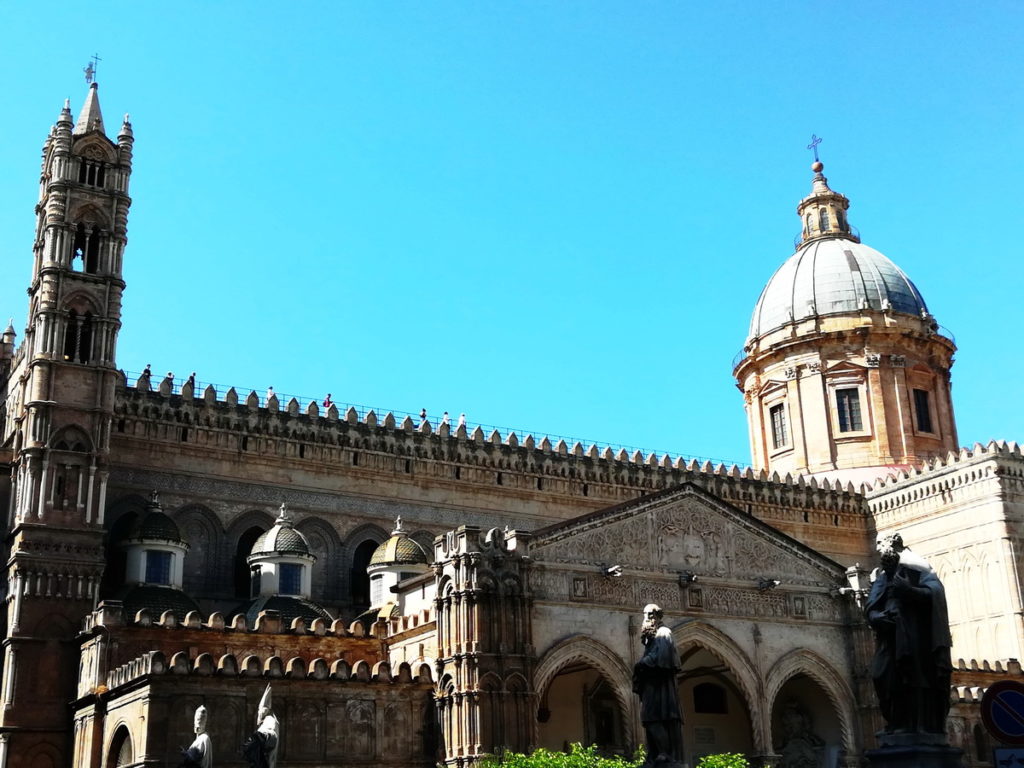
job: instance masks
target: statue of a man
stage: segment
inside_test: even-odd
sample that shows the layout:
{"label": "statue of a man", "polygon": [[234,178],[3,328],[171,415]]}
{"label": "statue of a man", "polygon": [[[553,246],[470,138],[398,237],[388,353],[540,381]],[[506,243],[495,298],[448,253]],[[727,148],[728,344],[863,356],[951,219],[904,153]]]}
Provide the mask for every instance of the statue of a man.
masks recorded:
{"label": "statue of a man", "polygon": [[196,709],[194,716],[194,727],[195,739],[189,748],[181,751],[183,760],[180,768],[212,768],[212,742],[207,731],[207,711],[204,705]]}
{"label": "statue of a man", "polygon": [[871,589],[866,606],[867,620],[876,633],[876,650],[872,664],[872,676],[887,732],[944,734],[949,707],[949,693],[951,678],[950,636],[944,587],[927,561],[906,548],[899,533],[878,537],[877,549],[881,557],[881,565]]}
{"label": "statue of a man", "polygon": [[252,768],[276,768],[279,740],[279,734],[280,724],[278,719],[273,713],[271,703],[271,687],[268,683],[257,710],[257,729],[247,740],[242,748],[243,755],[249,763]]}
{"label": "statue of a man", "polygon": [[682,718],[678,700],[677,677],[681,671],[678,654],[670,630],[662,624],[663,612],[657,604],[648,604],[644,609],[644,620],[641,632],[644,653],[633,669],[633,690],[640,697],[641,719],[645,730],[647,753],[644,765],[668,768],[682,764]]}

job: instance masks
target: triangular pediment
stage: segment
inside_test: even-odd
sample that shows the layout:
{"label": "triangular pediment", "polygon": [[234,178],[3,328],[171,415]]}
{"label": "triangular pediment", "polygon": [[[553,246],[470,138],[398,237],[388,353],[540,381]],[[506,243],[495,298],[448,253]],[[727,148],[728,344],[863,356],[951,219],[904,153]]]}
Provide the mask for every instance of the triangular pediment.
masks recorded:
{"label": "triangular pediment", "polygon": [[678,487],[537,531],[531,541],[530,554],[538,562],[586,565],[621,565],[623,569],[656,573],[677,573],[688,571],[700,576],[740,581],[755,581],[762,578],[779,579],[791,584],[826,585],[841,583],[845,574],[842,566],[776,529],[692,484],[685,484]]}
{"label": "triangular pediment", "polygon": [[862,375],[867,367],[843,360],[825,365],[825,371],[829,374],[833,374],[852,373]]}

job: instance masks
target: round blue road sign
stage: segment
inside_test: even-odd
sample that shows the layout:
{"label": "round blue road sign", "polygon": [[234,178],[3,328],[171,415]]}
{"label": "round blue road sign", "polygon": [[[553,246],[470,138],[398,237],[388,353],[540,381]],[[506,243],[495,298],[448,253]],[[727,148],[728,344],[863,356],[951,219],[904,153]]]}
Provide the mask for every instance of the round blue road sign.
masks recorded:
{"label": "round blue road sign", "polygon": [[1006,744],[1015,745],[1024,745],[1024,684],[1015,681],[1004,680],[993,683],[985,692],[981,701],[981,711],[982,719],[989,733],[996,739]]}

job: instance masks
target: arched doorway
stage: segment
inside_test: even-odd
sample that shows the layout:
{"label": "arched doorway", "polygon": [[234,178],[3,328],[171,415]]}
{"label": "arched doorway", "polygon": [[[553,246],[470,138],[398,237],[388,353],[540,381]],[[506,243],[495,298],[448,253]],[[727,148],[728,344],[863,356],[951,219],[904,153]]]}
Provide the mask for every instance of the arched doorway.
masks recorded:
{"label": "arched doorway", "polygon": [[703,755],[727,752],[749,755],[754,753],[750,712],[739,682],[730,666],[717,655],[700,645],[692,645],[681,653],[682,672],[679,688],[680,704],[683,714],[684,762],[694,766]]}
{"label": "arched doorway", "polygon": [[561,668],[541,694],[537,715],[538,723],[539,746],[553,750],[563,750],[576,741],[584,745],[594,744],[603,755],[625,755],[631,752],[622,708],[611,683],[600,670],[583,661],[576,661]]}
{"label": "arched doorway", "polygon": [[771,720],[773,751],[781,756],[778,768],[800,768],[807,765],[836,765],[843,750],[843,735],[841,721],[829,696],[816,680],[804,674],[797,674],[787,680],[779,690],[774,701]]}

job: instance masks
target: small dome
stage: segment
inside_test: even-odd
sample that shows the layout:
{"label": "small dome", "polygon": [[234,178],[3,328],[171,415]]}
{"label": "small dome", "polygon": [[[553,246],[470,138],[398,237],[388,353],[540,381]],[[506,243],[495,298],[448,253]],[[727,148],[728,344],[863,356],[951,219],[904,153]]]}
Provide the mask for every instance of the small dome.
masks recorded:
{"label": "small dome", "polygon": [[182,538],[180,530],[175,522],[162,511],[158,494],[155,490],[151,495],[150,500],[146,505],[146,511],[142,516],[129,530],[123,541],[128,542],[151,541],[171,542],[187,546]]}
{"label": "small dome", "polygon": [[812,317],[855,312],[865,309],[880,311],[886,310],[923,317],[929,314],[924,299],[908,276],[888,258],[876,250],[847,238],[836,237],[812,240],[802,245],[774,274],[764,289],[754,309],[750,329],[750,338],[755,338],[785,325]]}
{"label": "small dome", "polygon": [[397,519],[395,529],[387,540],[377,547],[370,559],[369,566],[410,565],[429,565],[429,560],[427,554],[421,545],[409,537],[402,527],[401,517]]}
{"label": "small dome", "polygon": [[250,553],[250,558],[271,554],[288,554],[309,556],[310,552],[308,543],[304,535],[295,529],[292,521],[283,504],[279,516],[274,525],[257,539]]}

